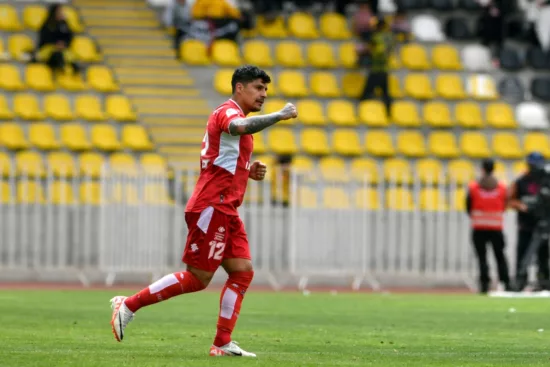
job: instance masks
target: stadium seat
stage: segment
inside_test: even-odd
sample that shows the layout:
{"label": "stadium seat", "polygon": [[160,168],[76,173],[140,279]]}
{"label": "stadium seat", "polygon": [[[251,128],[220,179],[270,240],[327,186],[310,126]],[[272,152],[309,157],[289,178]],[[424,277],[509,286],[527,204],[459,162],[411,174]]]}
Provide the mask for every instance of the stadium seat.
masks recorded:
{"label": "stadium seat", "polygon": [[308,209],[313,209],[317,208],[318,204],[318,199],[316,191],[306,186],[303,186],[298,189],[297,197],[298,196],[297,200],[300,207]]}
{"label": "stadium seat", "polygon": [[[12,58],[13,59],[19,61],[25,61],[31,56],[29,55],[34,49],[34,42],[28,35],[20,33],[22,34],[15,34],[10,36],[8,42],[8,50]],[[1,19],[0,22],[1,25]]]}
{"label": "stadium seat", "polygon": [[38,31],[42,26],[47,16],[47,12],[46,8],[40,5],[27,5],[24,9],[22,15],[24,26],[28,29],[34,31]]}
{"label": "stadium seat", "polygon": [[309,93],[304,74],[299,71],[282,71],[278,76],[278,89],[284,96],[292,98],[300,98],[307,97]]}
{"label": "stadium seat", "polygon": [[232,80],[233,70],[229,69],[221,69],[216,71],[214,78],[214,89],[219,93],[226,96],[230,96],[232,93],[231,78]]}
{"label": "stadium seat", "polygon": [[355,111],[354,105],[350,101],[342,100],[333,100],[328,103],[327,110],[328,119],[334,124],[338,126],[357,126],[359,121]]}
{"label": "stadium seat", "polygon": [[469,97],[480,100],[495,100],[499,97],[495,82],[493,78],[489,75],[481,74],[469,76],[467,82],[467,92]]}
{"label": "stadium seat", "polygon": [[137,117],[129,100],[126,96],[122,95],[111,95],[106,98],[106,112],[109,117],[114,120],[120,122],[132,122],[136,121]]}
{"label": "stadium seat", "polygon": [[393,144],[391,135],[387,132],[383,130],[369,130],[365,135],[365,147],[368,154],[380,157],[390,157],[394,156],[396,152]]}
{"label": "stadium seat", "polygon": [[311,159],[309,157],[303,156],[294,156],[291,162],[291,166],[296,172],[301,173],[310,173],[314,171],[315,170],[315,166]]}
{"label": "stadium seat", "polygon": [[186,64],[196,66],[205,66],[211,63],[206,45],[202,41],[191,39],[185,39],[180,45],[179,52],[179,56]]}
{"label": "stadium seat", "polygon": [[47,123],[34,123],[29,126],[29,141],[32,146],[38,149],[43,150],[55,150],[60,148],[60,144],[55,136],[55,132],[53,126]]}
{"label": "stadium seat", "polygon": [[396,125],[403,127],[419,127],[421,124],[421,120],[416,106],[413,102],[405,101],[395,101],[391,106],[391,113],[392,119]]}
{"label": "stadium seat", "polygon": [[308,128],[301,131],[301,150],[309,155],[320,156],[326,155],[330,153],[330,149],[329,145],[328,138],[324,129],[316,128]]}
{"label": "stadium seat", "polygon": [[527,168],[527,164],[524,159],[519,161],[517,161],[512,164],[512,172],[515,177],[519,176],[527,172],[528,166]]}
{"label": "stadium seat", "polygon": [[335,98],[340,97],[342,93],[338,85],[336,78],[333,73],[325,72],[314,72],[310,74],[310,89],[313,95],[322,98]]}
{"label": "stadium seat", "polygon": [[268,130],[268,144],[269,148],[273,153],[281,155],[294,154],[298,153],[298,149],[292,129],[284,127],[276,127]]}
{"label": "stadium seat", "polygon": [[447,132],[436,131],[431,133],[428,139],[430,141],[428,142],[430,153],[434,156],[445,159],[453,158],[457,158],[460,154],[454,134],[455,133]]}
{"label": "stadium seat", "polygon": [[337,65],[332,45],[326,42],[320,41],[310,43],[307,47],[307,60],[309,64],[313,67],[317,68],[328,69],[335,68]]}
{"label": "stadium seat", "polygon": [[346,165],[345,160],[331,156],[320,158],[319,165],[320,172],[325,182],[329,182],[342,183],[350,181],[349,171],[347,169]]}
{"label": "stadium seat", "polygon": [[71,154],[64,152],[60,151],[56,151],[48,154],[47,159],[47,167],[49,172],[52,172],[55,177],[63,177],[70,178],[74,176],[76,172],[76,168],[74,160]]}
{"label": "stadium seat", "polygon": [[129,205],[135,205],[139,203],[139,197],[137,188],[135,184],[129,183],[115,183],[108,192],[110,194],[107,198],[111,200],[115,203],[123,203]]}
{"label": "stadium seat", "polygon": [[338,48],[338,53],[339,57],[338,58],[340,66],[350,69],[358,67],[358,58],[355,44],[352,42],[346,42],[341,44]]}
{"label": "stadium seat", "polygon": [[526,56],[527,62],[530,67],[536,70],[550,70],[550,57],[547,52],[546,52],[540,48],[535,46],[531,46],[528,50]]}
{"label": "stadium seat", "polygon": [[102,173],[104,164],[105,162],[103,157],[101,154],[94,152],[88,152],[80,155],[79,160],[80,173],[83,177],[92,179],[96,179],[100,177]]}
{"label": "stadium seat", "polygon": [[338,129],[333,132],[332,139],[332,146],[334,152],[343,156],[348,156],[348,157],[361,155],[363,151],[358,134],[356,130],[346,129]]}
{"label": "stadium seat", "polygon": [[8,182],[4,181],[0,182],[0,204],[8,204],[12,202],[14,196],[10,185]]}
{"label": "stadium seat", "polygon": [[32,151],[20,151],[15,156],[17,176],[23,177],[36,178],[34,177],[42,178],[46,176],[46,172],[42,158],[40,154],[36,152]]}
{"label": "stadium seat", "polygon": [[528,154],[533,151],[537,151],[544,155],[546,158],[550,158],[550,147],[547,134],[543,132],[529,132],[524,135],[523,140],[524,151]]}
{"label": "stadium seat", "polygon": [[404,88],[406,95],[414,99],[424,100],[428,99],[432,99],[434,96],[434,92],[428,75],[419,73],[410,73],[405,76]]}
{"label": "stadium seat", "polygon": [[461,52],[464,68],[469,71],[488,71],[492,69],[491,53],[489,49],[479,44],[472,44],[464,47]]}
{"label": "stadium seat", "polygon": [[518,139],[516,134],[512,133],[508,133],[500,132],[502,133],[497,133],[492,136],[492,148],[495,154],[500,157],[506,159],[519,159],[524,155],[522,150]]}
{"label": "stadium seat", "polygon": [[121,133],[121,140],[123,148],[129,149],[135,151],[148,151],[153,149],[153,144],[150,139],[144,127],[140,125],[133,125],[130,124],[123,126]]}
{"label": "stadium seat", "polygon": [[47,66],[42,64],[30,64],[26,67],[25,76],[25,82],[28,87],[36,91],[43,92],[55,91],[55,86],[51,69]]}
{"label": "stadium seat", "polygon": [[87,121],[98,122],[105,121],[106,117],[103,111],[99,98],[93,95],[89,94],[90,95],[78,95],[75,100],[75,108],[77,117],[83,119]]}
{"label": "stadium seat", "polygon": [[326,38],[332,40],[345,40],[351,38],[352,36],[348,26],[347,20],[342,14],[330,12],[326,12],[321,15],[319,20],[320,24],[320,30],[322,35]]}
{"label": "stadium seat", "polygon": [[464,212],[466,209],[466,191],[463,187],[459,189],[453,190],[450,195],[450,201],[449,206],[451,210],[459,211],[460,212]]}
{"label": "stadium seat", "polygon": [[428,211],[446,211],[449,207],[441,190],[437,188],[421,188],[419,196],[419,205],[421,210]]}
{"label": "stadium seat", "polygon": [[455,105],[455,118],[459,125],[465,128],[471,129],[474,128],[484,128],[484,123],[481,111],[479,105],[473,102],[462,102]]}
{"label": "stadium seat", "polygon": [[489,147],[485,134],[478,132],[463,132],[460,138],[460,146],[463,154],[469,157],[479,159],[486,158],[490,157],[492,153]]}
{"label": "stadium seat", "polygon": [[450,111],[446,103],[440,102],[429,102],[423,105],[423,118],[426,123],[430,126],[434,128],[449,128],[454,126],[454,121],[452,120]]}
{"label": "stadium seat", "polygon": [[522,102],[516,106],[516,117],[518,122],[521,127],[528,129],[547,129],[550,125],[546,111],[544,107],[540,104],[536,102]]}
{"label": "stadium seat", "polygon": [[424,139],[422,135],[419,131],[405,131],[399,133],[397,137],[397,145],[398,151],[402,154],[407,157],[416,157],[414,158],[422,157],[426,155],[426,149]]}
{"label": "stadium seat", "polygon": [[116,92],[120,89],[114,79],[113,75],[110,69],[105,66],[99,65],[91,65],[87,70],[87,83],[96,91],[105,93],[112,92]]}
{"label": "stadium seat", "polygon": [[21,204],[44,204],[45,200],[44,190],[40,182],[22,180],[17,182],[17,202]]}
{"label": "stadium seat", "polygon": [[384,177],[387,182],[398,184],[410,184],[412,181],[412,173],[410,165],[408,161],[404,159],[396,158],[391,158],[384,161]]}
{"label": "stadium seat", "polygon": [[20,119],[32,121],[43,120],[45,116],[40,106],[37,98],[35,95],[28,93],[18,93],[13,98],[14,112]]}
{"label": "stadium seat", "polygon": [[5,95],[0,95],[0,120],[9,120],[13,119],[15,115],[14,113],[9,106]]}
{"label": "stadium seat", "polygon": [[436,159],[426,158],[417,161],[415,165],[415,171],[416,175],[420,180],[421,184],[439,184],[445,181],[443,174],[444,170],[441,161]]}
{"label": "stadium seat", "polygon": [[108,160],[109,168],[109,173],[126,176],[136,176],[138,173],[138,168],[135,160],[133,156],[129,154],[125,153],[114,153],[109,156]]}
{"label": "stadium seat", "polygon": [[386,107],[382,102],[375,100],[366,100],[359,103],[359,117],[362,123],[363,123],[370,127],[385,127],[389,126],[389,119],[387,115],[387,111]]}
{"label": "stadium seat", "polygon": [[360,97],[362,95],[365,82],[366,79],[364,74],[357,72],[346,72],[343,76],[341,80],[341,84],[344,96],[355,99]]}
{"label": "stadium seat", "polygon": [[415,209],[415,206],[412,194],[408,189],[402,188],[391,188],[385,191],[385,198],[386,208],[391,210],[404,211],[411,211]]}
{"label": "stadium seat", "polygon": [[258,16],[257,23],[257,27],[259,32],[263,37],[270,38],[287,38],[288,34],[285,23],[285,19],[281,16],[267,20],[262,16]]}
{"label": "stadium seat", "polygon": [[302,99],[296,102],[296,107],[299,112],[300,110],[299,120],[305,125],[327,125],[327,119],[323,111],[323,107],[319,101],[312,99]]}
{"label": "stadium seat", "polygon": [[101,188],[100,183],[96,182],[81,182],[79,189],[79,199],[82,204],[98,205],[104,202]]}
{"label": "stadium seat", "polygon": [[413,70],[428,70],[431,66],[425,48],[419,44],[411,43],[412,44],[407,44],[401,47],[400,54],[400,58],[406,68]]}
{"label": "stadium seat", "polygon": [[510,103],[514,103],[517,104],[523,101],[525,96],[525,89],[521,80],[517,76],[513,75],[508,75],[503,77],[499,80],[498,87],[498,91],[502,99],[506,100]]}
{"label": "stadium seat", "polygon": [[165,184],[159,183],[149,183],[144,185],[143,192],[143,202],[147,204],[158,205],[166,205],[172,203],[172,199],[171,199],[167,188]]}
{"label": "stadium seat", "polygon": [[56,81],[59,86],[64,89],[71,92],[77,92],[87,90],[88,88],[84,81],[83,76],[79,73],[74,73],[67,72],[56,75]]}
{"label": "stadium seat", "polygon": [[461,80],[459,75],[455,74],[441,74],[436,77],[436,83],[435,81],[437,95],[443,98],[453,100],[463,99],[467,97]]}
{"label": "stadium seat", "polygon": [[77,12],[73,7],[69,6],[64,6],[63,9],[66,19],[67,22],[72,31],[76,33],[81,33],[83,32],[85,28],[81,21],[79,16]]}
{"label": "stadium seat", "polygon": [[56,205],[65,205],[74,203],[74,196],[72,187],[71,183],[64,181],[54,181],[49,185],[48,190],[48,201]]}
{"label": "stadium seat", "polygon": [[530,91],[534,97],[545,102],[550,102],[550,78],[544,77],[535,77],[531,79]]}
{"label": "stadium seat", "polygon": [[16,9],[12,5],[6,4],[0,4],[0,29],[3,31],[13,32],[22,30],[22,26],[20,21]]}
{"label": "stadium seat", "polygon": [[475,176],[475,172],[473,164],[469,160],[458,159],[449,162],[447,166],[447,171],[449,182],[453,185],[457,186],[462,185],[467,185]]}
{"label": "stadium seat", "polygon": [[100,62],[102,59],[101,54],[98,53],[97,48],[92,39],[88,37],[76,35],[72,40],[70,46],[71,51],[74,53],[78,60],[85,63],[89,63]]}
{"label": "stadium seat", "polygon": [[256,154],[265,154],[267,150],[265,143],[264,134],[263,132],[260,132],[254,135],[253,153]]}
{"label": "stadium seat", "polygon": [[29,146],[23,130],[19,124],[13,123],[4,123],[0,125],[0,146],[4,147],[11,150],[16,150],[27,149]]}
{"label": "stadium seat", "polygon": [[14,176],[14,172],[13,170],[14,168],[10,155],[4,152],[0,152],[0,173],[3,177],[7,178],[12,177]]}
{"label": "stadium seat", "polygon": [[510,47],[505,47],[500,50],[499,56],[499,60],[500,68],[507,71],[518,71],[525,67],[523,58],[519,55],[518,51]]}
{"label": "stadium seat", "polygon": [[88,139],[85,130],[80,124],[76,123],[74,124],[65,124],[60,127],[61,144],[69,150],[78,152],[90,150],[92,146]]}
{"label": "stadium seat", "polygon": [[380,210],[380,204],[378,196],[378,192],[374,189],[370,188],[360,188],[354,191],[354,204],[357,209],[368,210]]}
{"label": "stadium seat", "polygon": [[306,64],[301,46],[297,42],[293,41],[282,41],[277,44],[275,51],[276,57],[276,62],[281,66],[287,68],[302,68]]}
{"label": "stadium seat", "polygon": [[392,98],[404,98],[405,96],[404,92],[401,88],[400,82],[399,78],[395,75],[390,75],[389,78],[389,93]]}
{"label": "stadium seat", "polygon": [[316,27],[316,23],[315,19],[311,14],[303,12],[294,12],[289,16],[287,21],[289,31],[291,35],[299,39],[314,39],[319,38],[319,33]]}
{"label": "stadium seat", "polygon": [[17,67],[13,65],[7,64],[2,64],[0,67],[0,88],[9,91],[19,91],[25,89],[25,85],[24,85]]}
{"label": "stadium seat", "polygon": [[379,170],[377,163],[373,159],[363,158],[356,158],[351,161],[350,166],[350,172],[353,179],[354,180],[360,183],[367,184],[369,183],[378,184],[380,175]]}
{"label": "stadium seat", "polygon": [[213,62],[220,66],[229,67],[234,67],[238,66],[242,64],[242,62],[238,46],[236,43],[230,40],[220,39],[213,42],[211,48],[211,55]]}
{"label": "stadium seat", "polygon": [[46,114],[50,119],[61,121],[68,121],[74,119],[74,115],[72,111],[68,100],[66,96],[61,94],[49,94],[44,97],[44,106]]}
{"label": "stadium seat", "polygon": [[244,45],[243,49],[243,53],[244,61],[249,64],[256,65],[260,67],[274,67],[274,61],[271,50],[269,45],[263,41],[259,40],[254,40],[252,41],[247,41]]}
{"label": "stadium seat", "polygon": [[346,209],[351,208],[350,199],[346,191],[339,187],[326,187],[323,191],[323,207],[330,209]]}
{"label": "stadium seat", "polygon": [[122,147],[117,137],[117,133],[111,125],[107,124],[99,124],[91,126],[91,141],[94,147],[100,150],[109,152],[118,150]]}
{"label": "stadium seat", "polygon": [[517,124],[512,108],[508,104],[504,103],[491,103],[487,105],[485,113],[486,119],[488,126],[498,129],[516,129],[518,124]]}
{"label": "stadium seat", "polygon": [[428,14],[421,14],[413,17],[411,23],[411,32],[416,40],[423,42],[441,42],[445,40],[445,35],[442,28],[440,21],[434,15]]}
{"label": "stadium seat", "polygon": [[158,154],[154,153],[145,153],[140,156],[139,162],[142,169],[146,174],[153,175],[163,175],[167,173],[168,167],[165,158]]}
{"label": "stadium seat", "polygon": [[431,60],[434,67],[441,70],[456,71],[461,70],[462,68],[460,57],[456,48],[451,45],[443,44],[438,44],[433,47],[432,50]]}

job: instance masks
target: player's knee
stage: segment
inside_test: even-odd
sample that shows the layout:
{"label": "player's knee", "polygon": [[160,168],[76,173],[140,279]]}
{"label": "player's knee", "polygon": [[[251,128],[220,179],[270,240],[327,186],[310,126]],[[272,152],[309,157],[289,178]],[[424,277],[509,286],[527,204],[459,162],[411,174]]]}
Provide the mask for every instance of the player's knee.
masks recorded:
{"label": "player's knee", "polygon": [[206,271],[191,267],[188,267],[188,271],[192,274],[201,282],[204,287],[203,289],[207,287],[210,283],[215,273]]}
{"label": "player's knee", "polygon": [[237,258],[231,258],[229,259],[225,259],[223,263],[222,264],[223,268],[225,269],[227,273],[238,272],[253,272],[253,268],[251,260],[247,259]]}

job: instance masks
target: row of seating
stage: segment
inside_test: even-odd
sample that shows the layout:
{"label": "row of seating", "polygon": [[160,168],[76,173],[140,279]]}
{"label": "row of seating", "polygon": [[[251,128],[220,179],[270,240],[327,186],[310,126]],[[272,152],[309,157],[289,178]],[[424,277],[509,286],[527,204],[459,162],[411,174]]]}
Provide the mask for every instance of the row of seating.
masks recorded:
{"label": "row of seating", "polygon": [[514,48],[508,47],[502,48],[499,55],[500,67],[505,70],[514,71],[518,71],[528,67],[537,70],[550,70],[550,53],[547,52],[538,47],[532,46],[524,52]]}
{"label": "row of seating", "polygon": [[118,92],[120,88],[114,77],[112,72],[107,66],[101,65],[92,65],[88,67],[85,74],[87,79],[84,82],[79,74],[70,74],[66,73],[55,76],[52,71],[48,66],[37,63],[27,64],[24,70],[24,77],[22,78],[19,66],[17,64],[0,64],[0,88],[9,91],[20,91],[30,89],[41,92],[50,92],[55,90],[59,87],[71,91],[84,90],[90,88],[98,92],[106,93],[111,92]]}
{"label": "row of seating", "polygon": [[[32,31],[38,31],[41,27],[46,19],[48,11],[46,5],[34,4],[25,5],[20,13],[17,8],[10,4],[0,4],[0,31],[18,32],[26,29]],[[84,31],[85,27],[81,21],[76,9],[70,6],[63,5],[63,10],[68,24],[72,31],[76,33],[80,33]]]}
{"label": "row of seating", "polygon": [[0,124],[0,147],[12,150],[28,149],[32,147],[41,150],[54,150],[65,148],[74,151],[87,151],[93,149],[104,151],[118,151],[124,149],[128,149],[136,151],[147,151],[153,149],[153,145],[144,127],[136,124],[128,124],[121,127],[120,136],[116,128],[109,124],[94,124],[89,129],[89,135],[84,126],[76,123],[67,123],[59,127],[59,134],[57,134],[54,125],[46,123],[34,123],[29,125],[27,135],[20,124],[12,123]]}
{"label": "row of seating", "polygon": [[[5,120],[11,120],[15,118],[34,121],[49,119],[60,121],[70,121],[76,119],[81,119],[87,121],[105,121],[109,119],[120,122],[131,122],[136,121],[137,116],[131,103],[127,97],[123,95],[106,95],[103,103],[100,97],[92,94],[82,94],[74,96],[74,104],[70,101],[67,95],[59,93],[51,93],[40,97],[34,94],[24,92],[13,95],[11,106],[5,95],[0,95],[0,119]],[[71,103],[75,106],[71,107]]]}

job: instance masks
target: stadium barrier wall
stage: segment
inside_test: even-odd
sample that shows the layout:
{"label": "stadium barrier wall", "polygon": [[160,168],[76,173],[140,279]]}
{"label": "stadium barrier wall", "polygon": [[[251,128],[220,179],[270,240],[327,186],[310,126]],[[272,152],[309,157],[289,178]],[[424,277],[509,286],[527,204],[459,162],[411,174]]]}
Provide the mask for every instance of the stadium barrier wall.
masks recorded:
{"label": "stadium barrier wall", "polygon": [[[371,288],[377,290],[393,286],[465,286],[476,288],[477,266],[470,240],[469,220],[463,211],[441,208],[437,210],[423,211],[416,208],[402,211],[385,209],[368,210],[369,203],[351,202],[349,207],[343,198],[324,195],[329,187],[341,189],[352,199],[356,190],[371,188],[377,191],[380,204],[384,204],[386,191],[398,187],[397,180],[373,184],[349,181],[338,175],[335,181],[321,179],[315,170],[307,173],[291,172],[288,181],[288,206],[272,194],[285,192],[281,186],[274,190],[271,179],[261,182],[250,181],[245,201],[239,210],[247,230],[257,276],[255,282],[278,288],[288,286],[304,288],[311,284]],[[99,178],[58,178],[49,173],[46,178],[10,177],[4,189],[0,217],[0,281],[79,281],[86,285],[98,282],[107,283],[148,282],[165,274],[182,268],[181,260],[187,232],[184,217],[185,204],[192,192],[197,176],[194,170],[178,171],[171,175],[153,175],[137,172],[130,174],[116,172],[105,165]],[[422,187],[434,187],[446,198],[459,186],[454,183],[421,182],[414,177],[410,188],[415,203],[419,203],[419,192]],[[515,213],[509,211],[505,217],[508,261],[512,272],[515,266]],[[304,204],[302,194],[304,186],[319,196],[318,205]],[[271,173],[280,177],[274,182],[284,182],[281,170]],[[496,274],[494,263],[491,256],[491,271]],[[93,199],[81,200],[83,193]],[[321,206],[323,199],[329,208]],[[214,279],[223,279],[223,273]]]}

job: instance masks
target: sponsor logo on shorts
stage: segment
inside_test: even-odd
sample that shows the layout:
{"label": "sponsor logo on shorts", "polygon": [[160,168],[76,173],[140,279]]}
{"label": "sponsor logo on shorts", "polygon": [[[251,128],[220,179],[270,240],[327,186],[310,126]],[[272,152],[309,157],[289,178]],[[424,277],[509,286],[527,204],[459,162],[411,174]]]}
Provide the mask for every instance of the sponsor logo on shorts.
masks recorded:
{"label": "sponsor logo on shorts", "polygon": [[191,251],[193,252],[197,252],[199,249],[197,244],[194,243],[190,245]]}

